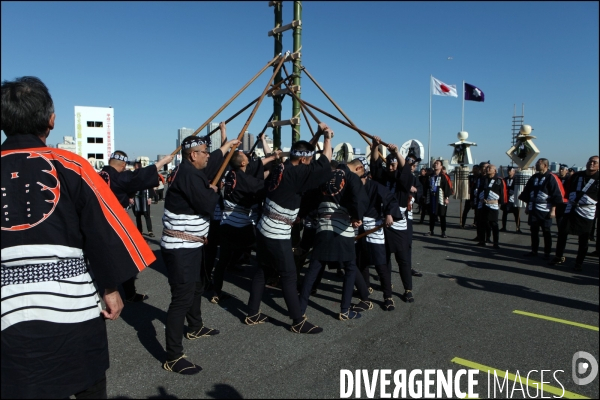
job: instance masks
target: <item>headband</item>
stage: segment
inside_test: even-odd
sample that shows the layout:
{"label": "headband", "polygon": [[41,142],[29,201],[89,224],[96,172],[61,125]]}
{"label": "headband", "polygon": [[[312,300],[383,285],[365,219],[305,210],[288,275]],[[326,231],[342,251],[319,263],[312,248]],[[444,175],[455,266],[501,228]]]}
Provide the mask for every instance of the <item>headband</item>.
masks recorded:
{"label": "headband", "polygon": [[290,152],[290,156],[299,157],[310,157],[314,155],[316,153],[313,151],[305,151],[297,150],[293,150]]}
{"label": "headband", "polygon": [[185,139],[182,145],[183,150],[184,149],[189,149],[197,146],[204,145],[210,146],[211,142],[210,138],[205,136],[206,137],[193,137],[189,139]]}
{"label": "headband", "polygon": [[126,162],[128,161],[128,159],[127,157],[120,154],[118,154],[112,153],[110,159],[115,159]]}
{"label": "headband", "polygon": [[388,156],[386,159],[387,162],[390,163],[398,163],[397,157],[396,159],[394,156]]}
{"label": "headband", "polygon": [[370,173],[370,167],[368,162],[365,157],[359,157],[358,160],[360,160],[364,168],[364,172],[363,176],[360,177],[362,178],[368,176]]}

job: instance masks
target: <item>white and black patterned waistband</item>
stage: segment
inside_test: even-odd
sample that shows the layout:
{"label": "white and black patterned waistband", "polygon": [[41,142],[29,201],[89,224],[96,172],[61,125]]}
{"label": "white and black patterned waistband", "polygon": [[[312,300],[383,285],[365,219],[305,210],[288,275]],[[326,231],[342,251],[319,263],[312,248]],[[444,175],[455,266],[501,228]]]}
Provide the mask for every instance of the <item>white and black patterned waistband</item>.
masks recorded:
{"label": "white and black patterned waistband", "polygon": [[11,267],[2,266],[1,271],[1,286],[40,282],[53,281],[74,277],[82,274],[87,271],[86,263],[83,257],[81,258],[75,258],[49,263],[23,265]]}

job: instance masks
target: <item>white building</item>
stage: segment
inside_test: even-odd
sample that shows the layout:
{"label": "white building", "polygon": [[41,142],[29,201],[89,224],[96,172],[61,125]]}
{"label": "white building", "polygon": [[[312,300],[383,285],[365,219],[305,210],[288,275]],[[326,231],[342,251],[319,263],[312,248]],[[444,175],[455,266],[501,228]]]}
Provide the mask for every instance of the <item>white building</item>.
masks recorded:
{"label": "white building", "polygon": [[56,148],[70,151],[74,153],[78,152],[76,151],[77,145],[76,147],[76,142],[73,137],[74,136],[64,136],[63,139],[63,143],[57,143]]}
{"label": "white building", "polygon": [[75,106],[74,109],[76,153],[86,159],[94,158],[96,160],[107,164],[110,156],[115,149],[114,134],[114,109],[111,107],[95,107]]}

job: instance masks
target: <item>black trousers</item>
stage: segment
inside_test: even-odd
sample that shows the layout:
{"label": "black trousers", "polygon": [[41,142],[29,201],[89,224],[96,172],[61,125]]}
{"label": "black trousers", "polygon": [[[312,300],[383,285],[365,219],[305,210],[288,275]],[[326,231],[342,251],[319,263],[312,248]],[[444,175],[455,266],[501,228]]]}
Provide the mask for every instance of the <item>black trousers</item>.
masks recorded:
{"label": "black trousers", "polygon": [[[391,278],[391,272],[390,265],[386,264],[380,265],[375,265],[375,269],[378,275],[380,281],[384,299],[390,298],[392,297]],[[359,264],[359,271],[365,283],[367,288],[371,286],[370,281],[369,266],[361,264]]]}
{"label": "black trousers", "polygon": [[[187,319],[189,331],[196,331],[202,328],[203,324],[201,312],[201,299],[204,292],[206,281],[206,271],[201,266],[199,273],[195,280],[183,283],[170,283],[171,299],[167,313],[166,330],[165,334],[166,338],[166,360],[171,361],[176,359],[183,355],[183,348],[182,341],[184,330],[184,323]],[[201,247],[200,256],[198,262],[202,262],[203,249]]]}
{"label": "black trousers", "polygon": [[[358,269],[355,260],[337,262],[338,266],[345,270],[343,283],[341,305],[341,313],[347,312],[351,305],[353,290],[356,282],[361,300],[367,301],[369,297],[368,289],[363,279],[358,273]],[[304,281],[301,289],[299,302],[302,314],[305,313],[312,288],[318,276],[323,274],[327,261],[312,260],[304,277]]]}
{"label": "black trousers", "polygon": [[221,220],[213,220],[211,219],[210,223],[209,232],[207,238],[207,242],[204,248],[205,263],[205,268],[209,278],[212,274],[215,264],[220,244],[220,228]]}
{"label": "black trousers", "polygon": [[76,399],[107,399],[106,376],[99,380],[94,384],[90,387],[80,392],[74,394]]}
{"label": "black trousers", "polygon": [[142,214],[144,217],[146,222],[146,226],[149,233],[153,231],[150,213],[150,206],[147,206],[146,211],[142,213],[143,212],[135,212],[136,220],[137,227],[140,233],[143,233],[142,222],[141,217],[142,219]]}
{"label": "black trousers", "polygon": [[[250,247],[254,242],[254,226],[249,226],[242,228],[233,228],[224,224],[221,228],[220,252],[219,259],[214,270],[213,279],[213,289],[217,295],[220,295],[223,287],[225,273],[227,269],[234,266],[240,258]],[[228,233],[232,237],[227,237]]]}
{"label": "black trousers", "polygon": [[267,238],[258,231],[256,232],[257,252],[259,256],[259,267],[253,277],[251,291],[248,303],[249,311],[248,315],[252,316],[259,313],[266,282],[265,277],[265,273],[267,269],[272,268],[276,270],[280,277],[280,281],[283,294],[290,317],[296,324],[302,321],[302,313],[300,308],[297,290],[297,280],[296,269],[293,256],[291,239],[280,240]]}
{"label": "black trousers", "polygon": [[133,297],[137,293],[136,290],[135,281],[137,278],[137,273],[136,275],[129,279],[123,282],[122,285],[124,291],[125,299],[129,299]]}
{"label": "black trousers", "polygon": [[[397,242],[393,253],[396,261],[399,267],[400,276],[405,290],[412,290],[412,271],[411,273],[412,265],[412,221],[408,221],[409,229],[403,231],[399,231],[401,236],[401,240]],[[387,266],[391,273],[392,269],[391,260],[391,252],[386,245],[386,252]]]}
{"label": "black trousers", "polygon": [[[556,250],[556,257],[563,257],[567,239],[570,228],[571,222],[567,213],[567,216],[562,218],[559,228]],[[588,244],[590,233],[588,232],[581,232],[578,236],[578,249],[575,263],[578,265],[584,264],[583,263],[588,250]]]}
{"label": "black trousers", "polygon": [[[493,236],[493,243],[498,245],[499,241],[499,229],[498,225],[497,216],[498,212],[496,211],[494,216],[490,217],[489,213],[495,211],[489,211],[482,208],[478,213],[479,219],[477,223],[477,235],[482,243],[484,240],[489,240],[490,236]],[[486,207],[485,205],[482,207]]]}
{"label": "black trousers", "polygon": [[538,253],[540,241],[539,236],[539,231],[541,228],[543,234],[544,242],[544,255],[550,255],[552,248],[552,242],[551,227],[546,225],[544,222],[533,222],[530,224],[531,238],[531,248],[533,253]]}
{"label": "black trousers", "polygon": [[[461,224],[463,227],[466,225],[467,216],[469,211],[473,208],[472,206],[472,202],[471,200],[467,200],[463,209]],[[475,220],[475,215],[474,217],[474,222]]]}
{"label": "black trousers", "polygon": [[443,234],[446,230],[446,216],[439,215],[435,215],[430,213],[429,219],[429,223],[430,231],[433,232],[434,230],[435,224],[438,218],[439,218],[441,229]]}
{"label": "black trousers", "polygon": [[514,217],[517,229],[520,229],[520,209],[517,207],[512,207],[510,211],[508,211],[506,206],[505,206],[502,211],[502,229],[506,229],[507,221],[509,212],[510,213],[512,213]]}

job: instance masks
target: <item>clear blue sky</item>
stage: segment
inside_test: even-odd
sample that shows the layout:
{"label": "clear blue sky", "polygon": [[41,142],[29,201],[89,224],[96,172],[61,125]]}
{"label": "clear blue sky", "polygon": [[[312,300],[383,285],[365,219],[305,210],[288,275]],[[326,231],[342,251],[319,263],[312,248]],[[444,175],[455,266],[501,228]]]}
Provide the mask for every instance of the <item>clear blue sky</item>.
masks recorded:
{"label": "clear blue sky", "polygon": [[[460,88],[463,80],[484,90],[486,102],[465,102],[465,128],[478,146],[472,150],[477,161],[490,159],[498,165],[510,162],[504,153],[510,147],[513,107],[525,103],[525,122],[533,126],[541,156],[563,163],[583,165],[590,155],[599,153],[599,10],[596,2],[303,2],[303,65],[360,128],[398,146],[410,139],[419,139],[427,147],[429,123],[430,75]],[[10,80],[23,75],[39,76],[48,86],[54,99],[57,118],[49,143],[60,143],[64,135],[74,135],[73,109],[74,105],[114,107],[116,147],[136,156],[155,156],[173,151],[178,127],[197,128],[273,57],[273,39],[266,34],[274,25],[273,8],[265,1],[243,2],[1,2],[1,80]],[[451,157],[451,147],[461,126],[461,99],[433,96],[432,131],[432,156]],[[217,122],[228,118],[261,93],[271,74],[268,70],[217,118]],[[307,77],[302,78],[302,98],[336,115],[340,115]],[[334,142],[347,141],[364,150],[366,145],[358,135],[333,121]],[[266,98],[249,128],[252,133],[259,133],[272,111],[272,101]],[[250,110],[228,125],[229,137],[239,134]],[[283,2],[284,25],[293,20],[293,2]],[[284,51],[293,49],[291,30],[284,33]],[[292,101],[287,97],[283,107],[283,119],[291,117]],[[291,128],[282,128],[283,146],[291,144]],[[311,136],[307,125],[301,127],[303,139]]]}

